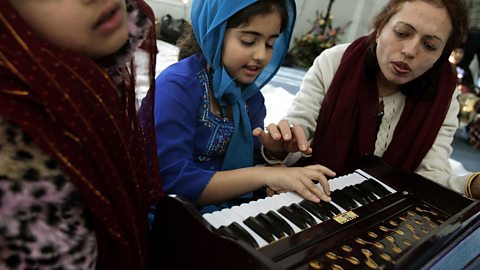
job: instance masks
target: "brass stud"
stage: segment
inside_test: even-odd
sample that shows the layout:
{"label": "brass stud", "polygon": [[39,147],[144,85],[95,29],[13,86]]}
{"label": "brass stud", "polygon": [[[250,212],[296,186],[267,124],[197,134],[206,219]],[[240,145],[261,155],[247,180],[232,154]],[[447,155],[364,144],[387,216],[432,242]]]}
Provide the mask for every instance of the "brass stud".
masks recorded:
{"label": "brass stud", "polygon": [[343,251],[348,252],[352,252],[353,250],[350,246],[346,245],[342,245],[341,248]]}

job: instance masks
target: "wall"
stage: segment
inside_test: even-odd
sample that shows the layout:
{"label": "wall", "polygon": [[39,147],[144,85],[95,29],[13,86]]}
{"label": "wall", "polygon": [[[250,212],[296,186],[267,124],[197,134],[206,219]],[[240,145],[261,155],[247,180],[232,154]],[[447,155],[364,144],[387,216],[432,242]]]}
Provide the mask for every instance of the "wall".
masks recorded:
{"label": "wall", "polygon": [[[344,42],[349,42],[360,36],[368,33],[370,20],[386,4],[387,0],[358,0],[354,1],[350,0],[335,0],[332,6],[331,13],[333,17],[333,26],[339,26],[344,25],[350,21],[352,22],[341,39]],[[294,32],[294,37],[298,37],[309,30],[313,20],[317,11],[325,13],[329,3],[329,0],[296,0],[297,6],[297,23]]]}
{"label": "wall", "polygon": [[[369,29],[369,24],[372,17],[381,10],[388,0],[335,0],[332,7],[331,13],[334,18],[333,22],[334,26],[343,25],[350,21],[352,22],[341,39],[344,42],[349,42],[360,36],[368,33]],[[310,29],[312,21],[314,20],[316,11],[325,12],[328,6],[329,0],[296,0],[297,8],[297,21],[293,35],[299,37]],[[186,4],[181,0],[145,0],[153,9],[158,18],[166,14],[170,14],[175,18],[183,18],[188,19],[190,14],[191,0]],[[239,1],[237,0],[228,0],[231,1]]]}
{"label": "wall", "polygon": [[190,16],[191,1],[185,1],[189,3],[184,5],[184,2],[180,0],[145,0],[145,2],[151,6],[154,12],[156,17],[160,18],[164,15],[169,14],[174,18],[178,19],[179,18],[184,18],[188,20]]}

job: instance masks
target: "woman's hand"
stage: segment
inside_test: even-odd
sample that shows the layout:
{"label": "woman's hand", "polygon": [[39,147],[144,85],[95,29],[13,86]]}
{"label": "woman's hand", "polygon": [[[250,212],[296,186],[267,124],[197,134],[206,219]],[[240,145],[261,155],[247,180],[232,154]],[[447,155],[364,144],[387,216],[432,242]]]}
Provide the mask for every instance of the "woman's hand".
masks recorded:
{"label": "woman's hand", "polygon": [[[311,165],[304,167],[286,167],[282,166],[268,167],[268,173],[264,175],[267,188],[276,192],[294,191],[304,198],[314,202],[318,202],[321,200],[329,202],[331,201],[329,184],[325,175],[332,177],[334,177],[336,173],[324,166],[318,165]],[[318,181],[321,187],[317,186],[312,180]]]}
{"label": "woman's hand", "polygon": [[298,125],[292,125],[286,120],[281,120],[277,125],[273,124],[269,124],[266,129],[266,132],[259,128],[253,129],[253,135],[259,138],[260,141],[268,151],[275,153],[290,152],[296,152],[300,151],[305,154],[311,154],[312,150],[309,144],[304,131],[303,127]]}

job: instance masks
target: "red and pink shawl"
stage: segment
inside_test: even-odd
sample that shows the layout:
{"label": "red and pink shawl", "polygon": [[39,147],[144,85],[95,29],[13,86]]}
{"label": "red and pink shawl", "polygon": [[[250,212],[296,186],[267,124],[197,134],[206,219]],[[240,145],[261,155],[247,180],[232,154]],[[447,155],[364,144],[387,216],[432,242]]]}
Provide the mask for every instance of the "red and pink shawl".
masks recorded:
{"label": "red and pink shawl", "polygon": [[[156,163],[153,126],[153,108],[145,111],[148,122],[140,125],[135,111],[134,72],[128,72],[126,66],[117,70],[123,75],[124,83],[115,83],[110,75],[95,62],[79,54],[52,45],[37,37],[7,0],[0,0],[0,116],[20,127],[46,152],[56,160],[68,174],[86,203],[92,218],[99,248],[98,269],[147,269],[147,211],[149,206],[163,196]],[[142,45],[150,54],[150,79],[154,88],[154,71],[156,47],[155,34],[151,29]],[[152,20],[153,14],[150,8],[141,0],[129,0],[128,2],[147,13]]]}

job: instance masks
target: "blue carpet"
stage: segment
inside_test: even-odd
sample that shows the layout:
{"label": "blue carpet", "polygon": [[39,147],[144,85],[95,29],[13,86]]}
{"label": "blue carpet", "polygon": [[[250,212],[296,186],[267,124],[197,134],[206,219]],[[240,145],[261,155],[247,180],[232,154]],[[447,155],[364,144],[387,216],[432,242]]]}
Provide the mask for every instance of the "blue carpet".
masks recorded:
{"label": "blue carpet", "polygon": [[462,163],[465,169],[474,172],[480,171],[480,150],[475,149],[468,144],[467,139],[467,135],[465,129],[459,129],[456,133],[454,139],[452,143],[453,151],[451,158],[458,161]]}
{"label": "blue carpet", "polygon": [[304,70],[282,66],[277,73],[272,79],[269,83],[270,84],[276,87],[281,87],[286,90],[290,93],[295,95],[299,89],[300,85],[302,81],[306,71]]}

